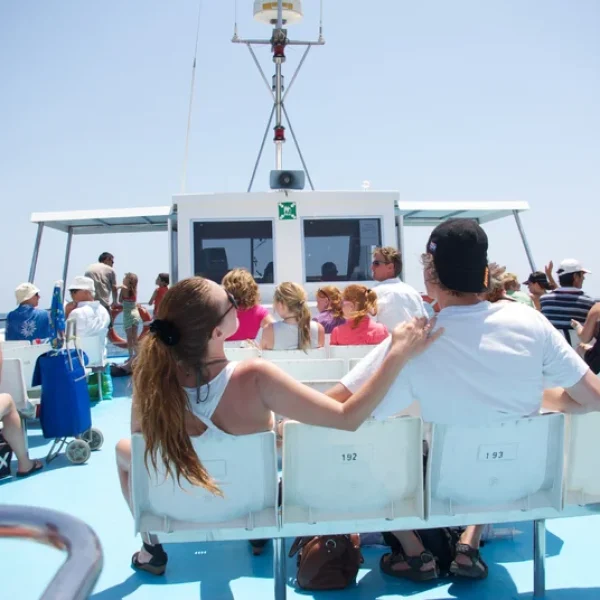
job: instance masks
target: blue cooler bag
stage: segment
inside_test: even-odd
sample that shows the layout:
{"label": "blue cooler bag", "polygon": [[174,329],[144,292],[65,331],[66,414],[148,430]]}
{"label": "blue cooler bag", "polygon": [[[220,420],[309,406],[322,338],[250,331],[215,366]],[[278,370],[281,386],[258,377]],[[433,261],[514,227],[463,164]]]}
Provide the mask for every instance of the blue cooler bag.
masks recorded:
{"label": "blue cooler bag", "polygon": [[84,364],[81,355],[74,349],[47,352],[38,358],[33,379],[33,385],[42,385],[40,420],[44,437],[50,438],[76,437],[91,428],[91,422],[90,399],[87,386]]}

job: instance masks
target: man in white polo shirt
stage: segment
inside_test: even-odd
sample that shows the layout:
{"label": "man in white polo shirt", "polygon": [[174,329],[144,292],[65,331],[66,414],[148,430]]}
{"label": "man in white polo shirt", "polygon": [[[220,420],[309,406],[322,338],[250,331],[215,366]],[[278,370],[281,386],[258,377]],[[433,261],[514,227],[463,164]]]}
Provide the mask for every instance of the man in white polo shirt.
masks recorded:
{"label": "man in white polo shirt", "polygon": [[[423,418],[426,422],[477,427],[483,424],[515,419],[537,413],[543,403],[549,409],[575,413],[600,410],[600,381],[542,314],[518,303],[491,303],[481,300],[481,294],[487,290],[489,281],[487,235],[476,222],[468,219],[454,219],[441,224],[432,233],[423,256],[424,277],[428,295],[438,300],[441,309],[436,325],[445,329],[443,335],[421,355],[411,360],[401,372],[374,414],[374,418],[383,418],[403,412],[415,399],[419,401]],[[393,552],[382,557],[381,568],[388,575],[420,581],[437,578],[438,572],[435,559],[413,532],[394,532]],[[451,566],[451,573],[467,578],[480,579],[487,577],[487,566],[480,557],[479,548],[482,526],[471,526],[466,529],[456,547],[456,557]],[[390,347],[387,339],[366,357],[327,394],[343,402],[356,391],[382,361]],[[512,385],[505,386],[508,376]]]}
{"label": "man in white polo shirt", "polygon": [[378,282],[373,288],[377,295],[378,302],[377,321],[385,325],[391,333],[395,326],[414,317],[426,317],[427,315],[422,298],[416,290],[399,279],[402,269],[402,258],[400,252],[392,247],[382,247],[374,249],[373,258],[371,267],[373,279]]}

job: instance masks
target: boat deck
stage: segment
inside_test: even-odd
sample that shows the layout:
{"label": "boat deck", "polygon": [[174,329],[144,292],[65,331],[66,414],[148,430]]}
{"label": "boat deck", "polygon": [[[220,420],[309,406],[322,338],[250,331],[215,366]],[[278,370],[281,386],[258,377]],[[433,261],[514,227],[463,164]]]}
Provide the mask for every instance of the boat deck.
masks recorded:
{"label": "boat deck", "polygon": [[[104,551],[104,568],[92,597],[96,600],[141,599],[265,600],[273,597],[272,554],[270,547],[261,557],[252,557],[247,542],[173,544],[166,546],[169,562],[166,576],[159,578],[130,569],[130,557],[139,547],[141,540],[133,535],[133,521],[120,492],[113,451],[116,441],[129,433],[130,412],[129,379],[115,379],[115,400],[99,403],[92,411],[94,426],[102,430],[105,440],[103,448],[93,454],[86,465],[74,466],[62,455],[38,474],[23,480],[8,478],[0,481],[1,503],[37,505],[67,512],[87,522],[99,535]],[[484,582],[458,583],[448,578],[433,584],[416,584],[392,579],[380,573],[377,562],[384,550],[379,548],[364,548],[365,563],[360,571],[357,586],[338,592],[300,592],[294,587],[295,559],[288,560],[288,598],[343,598],[347,600],[411,597],[415,600],[440,600],[446,598],[505,600],[531,598],[533,594],[532,527],[529,522],[515,525],[520,532],[512,539],[496,539],[487,544],[482,553],[489,565],[489,578]],[[597,600],[600,596],[600,578],[595,541],[600,539],[600,516],[551,521],[547,523],[547,598],[553,600]],[[64,559],[59,551],[26,541],[2,540],[1,545],[1,597],[23,600],[38,598]],[[49,442],[34,425],[29,432],[31,457],[42,458],[48,453]]]}

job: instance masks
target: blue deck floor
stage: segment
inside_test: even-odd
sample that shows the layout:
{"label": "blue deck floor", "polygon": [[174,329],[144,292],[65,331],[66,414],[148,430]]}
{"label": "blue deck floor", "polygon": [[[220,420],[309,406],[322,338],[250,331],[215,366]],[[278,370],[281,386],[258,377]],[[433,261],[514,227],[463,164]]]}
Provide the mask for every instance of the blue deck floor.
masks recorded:
{"label": "blue deck floor", "polygon": [[[93,423],[104,432],[105,442],[102,450],[93,454],[86,465],[72,466],[62,454],[39,474],[24,480],[7,479],[0,481],[0,501],[4,503],[38,505],[67,512],[89,523],[100,536],[105,556],[104,569],[92,597],[96,600],[140,599],[267,600],[273,597],[272,554],[270,549],[260,557],[251,557],[247,543],[177,544],[165,546],[170,558],[166,577],[160,578],[134,572],[129,566],[131,554],[139,548],[139,538],[134,537],[132,519],[121,496],[115,469],[113,448],[119,438],[128,435],[130,405],[128,380],[115,380],[115,400],[101,403],[93,409]],[[530,524],[518,524],[519,533],[514,539],[494,540],[484,548],[484,556],[490,567],[487,581],[468,584],[441,579],[437,584],[418,585],[388,578],[379,572],[378,565],[381,550],[369,548],[364,551],[365,560],[357,586],[341,592],[299,593],[289,579],[288,598],[343,598],[347,600],[408,597],[417,600],[435,600],[449,598],[504,600],[532,598],[533,584],[532,549],[532,528]],[[600,567],[597,542],[600,538],[600,516],[548,521],[547,555],[547,598],[554,600],[600,600]],[[25,600],[37,598],[62,562],[62,553],[28,542],[0,540],[0,598]],[[31,456],[38,458],[46,456],[49,445],[36,428],[30,428]],[[288,576],[293,577],[295,570],[294,560],[288,560]]]}

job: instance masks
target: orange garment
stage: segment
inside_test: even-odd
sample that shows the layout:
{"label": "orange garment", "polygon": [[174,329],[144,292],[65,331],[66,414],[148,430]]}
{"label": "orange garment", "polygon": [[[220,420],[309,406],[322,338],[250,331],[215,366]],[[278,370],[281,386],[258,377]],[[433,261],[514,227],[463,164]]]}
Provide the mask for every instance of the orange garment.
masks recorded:
{"label": "orange garment", "polygon": [[156,295],[154,301],[154,314],[156,315],[158,312],[159,307],[162,300],[166,294],[169,288],[166,286],[159,286],[156,290]]}
{"label": "orange garment", "polygon": [[382,324],[378,323],[366,315],[354,329],[351,321],[334,328],[331,334],[330,345],[377,345],[388,337],[389,333],[386,327]]}

